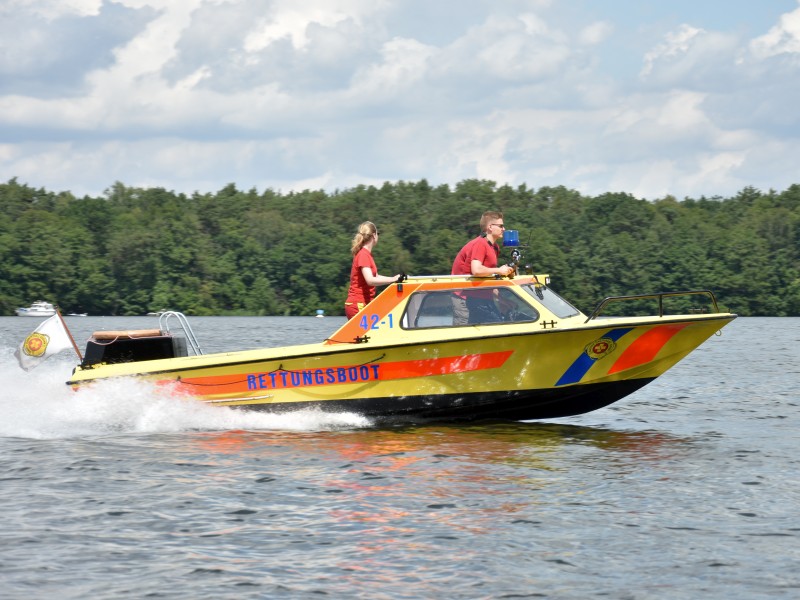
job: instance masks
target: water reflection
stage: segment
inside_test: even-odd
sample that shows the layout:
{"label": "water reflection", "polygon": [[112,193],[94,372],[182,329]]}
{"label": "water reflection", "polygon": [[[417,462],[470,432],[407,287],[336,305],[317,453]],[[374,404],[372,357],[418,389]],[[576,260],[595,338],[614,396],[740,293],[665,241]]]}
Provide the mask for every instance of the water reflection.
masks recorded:
{"label": "water reflection", "polygon": [[368,429],[327,432],[244,431],[240,430],[198,435],[196,442],[210,453],[251,453],[267,447],[291,448],[295,452],[330,458],[337,457],[347,460],[380,464],[390,469],[406,468],[422,460],[451,458],[467,462],[489,462],[524,465],[550,470],[556,468],[553,458],[565,445],[582,445],[615,453],[639,460],[657,460],[669,458],[694,440],[657,431],[625,431],[563,424],[503,422],[456,425],[405,426],[387,429]]}
{"label": "water reflection", "polygon": [[282,536],[296,537],[315,530],[319,543],[330,535],[336,538],[338,569],[355,574],[373,561],[392,556],[431,556],[452,545],[453,555],[436,566],[417,564],[416,570],[444,568],[453,561],[479,559],[468,543],[476,537],[505,536],[520,543],[545,528],[549,531],[561,527],[565,512],[585,511],[600,523],[615,509],[609,497],[608,477],[620,483],[632,472],[641,484],[642,472],[661,480],[676,458],[693,448],[695,441],[655,431],[624,431],[557,424],[486,423],[473,425],[448,425],[303,433],[238,431],[195,436],[196,451],[204,453],[210,462],[257,465],[257,474],[236,469],[240,477],[259,478],[270,492],[257,494],[267,505],[258,508],[289,517],[284,521],[272,522],[267,526]]}

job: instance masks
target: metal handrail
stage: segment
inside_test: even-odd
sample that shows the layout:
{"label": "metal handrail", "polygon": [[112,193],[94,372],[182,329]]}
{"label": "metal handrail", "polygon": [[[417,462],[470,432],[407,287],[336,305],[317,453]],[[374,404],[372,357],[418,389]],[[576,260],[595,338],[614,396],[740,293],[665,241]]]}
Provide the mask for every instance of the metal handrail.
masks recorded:
{"label": "metal handrail", "polygon": [[601,301],[591,314],[585,321],[586,324],[591,320],[597,318],[605,307],[612,302],[634,300],[658,299],[659,313],[659,317],[664,317],[663,306],[664,298],[669,297],[696,295],[705,295],[709,297],[713,306],[715,313],[720,313],[716,298],[713,292],[709,290],[689,290],[687,291],[663,292],[647,294],[607,297]]}
{"label": "metal handrail", "polygon": [[420,276],[414,275],[406,275],[406,281],[425,280],[435,279],[436,280],[465,280],[476,279],[485,280],[494,277],[494,275],[485,277],[475,277],[471,275],[463,274],[456,275],[448,274],[443,274],[439,275],[424,275]]}
{"label": "metal handrail", "polygon": [[198,341],[186,317],[183,313],[174,311],[166,311],[159,316],[159,327],[162,331],[169,332],[169,322],[170,318],[176,318],[180,327],[186,336],[186,338],[195,355],[201,355],[203,354]]}

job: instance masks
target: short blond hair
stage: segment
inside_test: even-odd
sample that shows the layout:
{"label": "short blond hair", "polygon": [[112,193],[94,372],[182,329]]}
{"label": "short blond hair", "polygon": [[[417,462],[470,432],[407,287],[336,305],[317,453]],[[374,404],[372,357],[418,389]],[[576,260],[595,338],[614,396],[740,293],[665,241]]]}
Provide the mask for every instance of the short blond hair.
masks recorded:
{"label": "short blond hair", "polygon": [[487,211],[483,213],[480,222],[480,227],[481,233],[487,232],[488,227],[491,221],[498,219],[503,219],[503,213],[496,211]]}

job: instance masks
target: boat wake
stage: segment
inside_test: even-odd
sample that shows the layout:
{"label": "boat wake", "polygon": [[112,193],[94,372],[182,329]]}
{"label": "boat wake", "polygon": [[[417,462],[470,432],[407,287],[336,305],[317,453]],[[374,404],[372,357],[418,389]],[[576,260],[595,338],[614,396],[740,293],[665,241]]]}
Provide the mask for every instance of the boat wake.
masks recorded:
{"label": "boat wake", "polygon": [[189,431],[218,431],[239,430],[262,431],[319,431],[366,428],[374,425],[369,419],[354,413],[333,413],[309,410],[280,414],[247,411],[207,405],[193,398],[178,396],[147,382],[133,378],[102,382],[74,393],[65,383],[73,364],[56,357],[29,373],[20,369],[12,354],[3,350],[0,361],[0,437],[48,439],[111,435],[123,433],[169,433]]}

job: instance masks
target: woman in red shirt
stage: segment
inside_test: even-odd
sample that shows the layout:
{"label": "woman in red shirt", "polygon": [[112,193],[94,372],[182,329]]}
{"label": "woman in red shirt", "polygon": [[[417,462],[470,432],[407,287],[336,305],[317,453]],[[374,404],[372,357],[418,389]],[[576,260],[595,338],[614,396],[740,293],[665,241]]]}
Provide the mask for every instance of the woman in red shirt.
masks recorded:
{"label": "woman in red shirt", "polygon": [[372,222],[367,221],[361,224],[352,242],[351,250],[353,257],[350,279],[350,285],[345,305],[345,316],[350,319],[376,296],[375,286],[389,284],[398,281],[400,274],[392,277],[378,275],[378,270],[372,255],[372,249],[378,241],[378,230]]}

